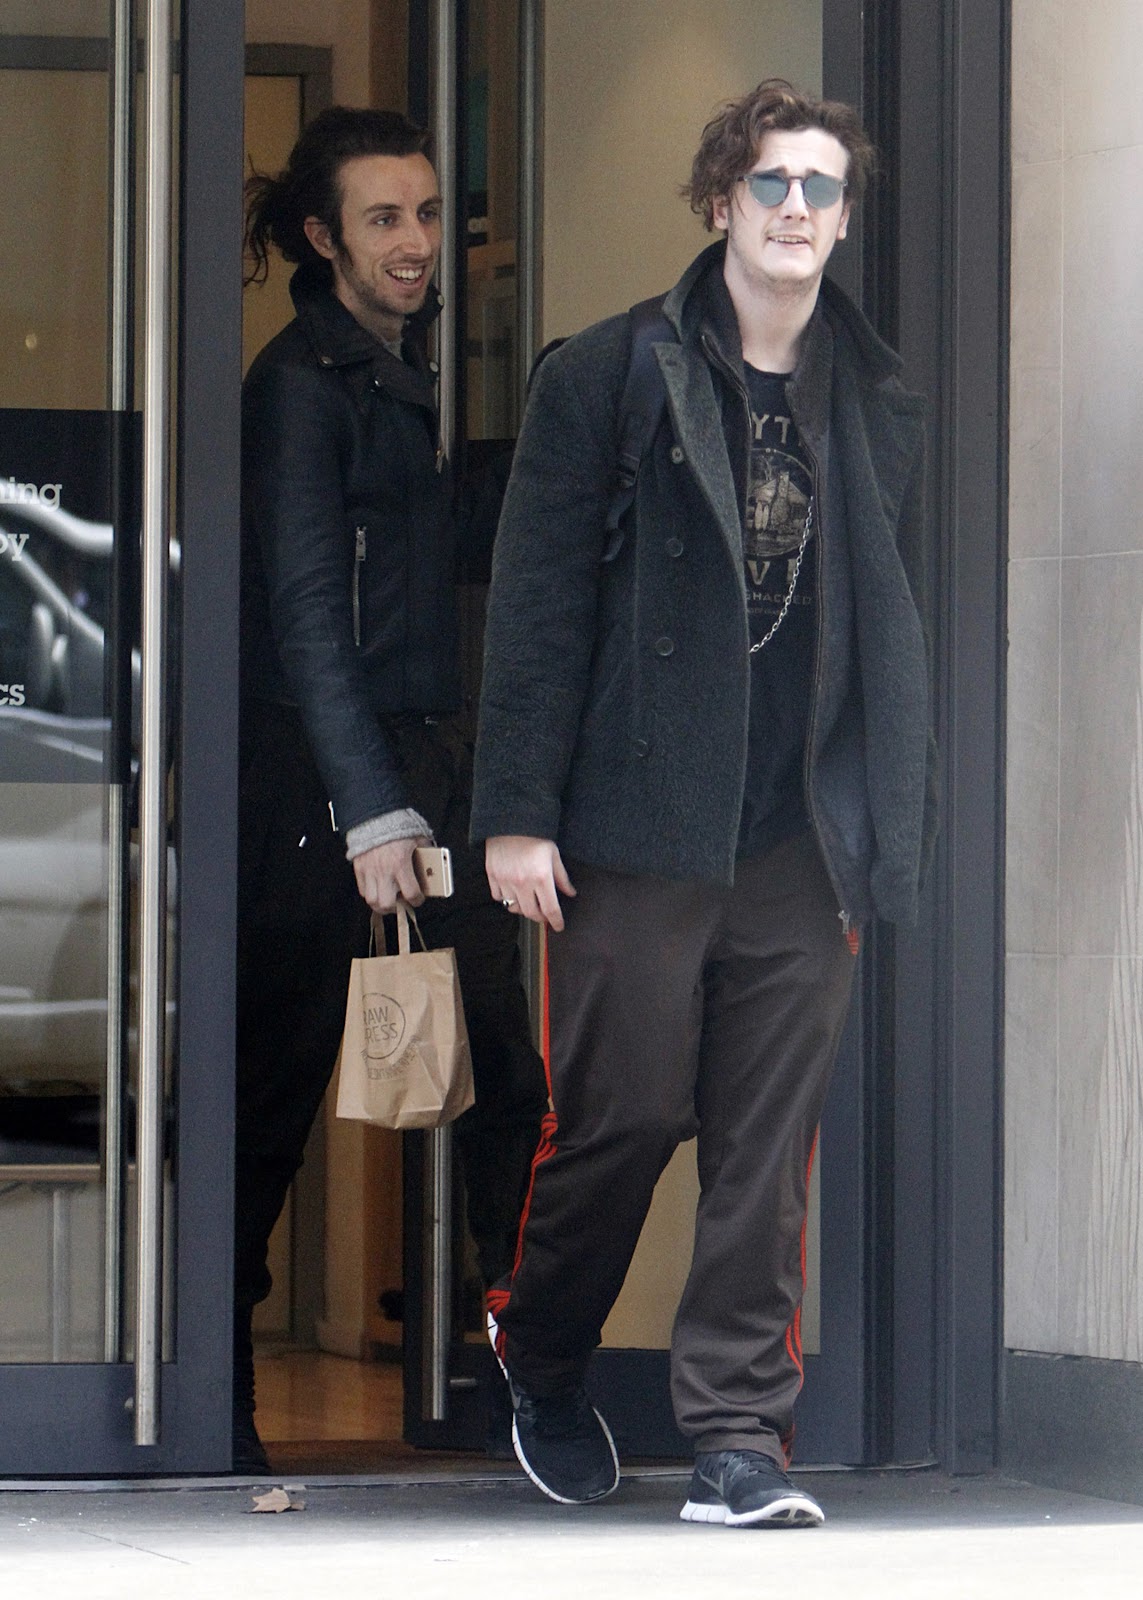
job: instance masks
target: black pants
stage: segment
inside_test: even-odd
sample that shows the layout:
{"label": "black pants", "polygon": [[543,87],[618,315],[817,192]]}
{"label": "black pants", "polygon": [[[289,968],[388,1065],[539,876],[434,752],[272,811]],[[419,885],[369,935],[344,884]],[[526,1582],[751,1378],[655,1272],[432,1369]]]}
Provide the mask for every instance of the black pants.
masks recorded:
{"label": "black pants", "polygon": [[514,1377],[535,1394],[556,1393],[580,1380],[627,1272],[659,1176],[680,1141],[697,1135],[700,1191],[690,1271],[675,1321],[671,1355],[672,1398],[679,1427],[700,1450],[754,1449],[785,1463],[793,1436],[793,1405],[802,1380],[800,1308],[804,1285],[804,1232],[810,1165],[823,1102],[847,1008],[854,964],[831,885],[812,836],[806,832],[739,866],[734,887],[629,876],[569,863],[578,897],[565,903],[566,930],[548,939],[553,1109],[537,1159],[519,1260],[509,1283],[491,1296]]}
{"label": "black pants", "polygon": [[[369,913],[344,854],[344,838],[332,831],[327,800],[295,711],[265,704],[244,719],[241,745],[237,1017],[235,1316],[236,1357],[248,1360],[250,1311],[271,1290],[266,1248],[331,1076],[343,1025],[350,960],[367,949]],[[476,1103],[455,1126],[466,1186],[468,1221],[486,1283],[506,1273],[513,1259],[520,1207],[548,1096],[542,1062],[532,1046],[525,998],[520,980],[516,921],[490,897],[481,852],[466,842],[471,788],[469,750],[449,726],[404,717],[391,728],[414,806],[428,819],[438,841],[452,850],[456,889],[452,899],[427,901],[417,915],[427,945],[455,947],[473,1058]]]}

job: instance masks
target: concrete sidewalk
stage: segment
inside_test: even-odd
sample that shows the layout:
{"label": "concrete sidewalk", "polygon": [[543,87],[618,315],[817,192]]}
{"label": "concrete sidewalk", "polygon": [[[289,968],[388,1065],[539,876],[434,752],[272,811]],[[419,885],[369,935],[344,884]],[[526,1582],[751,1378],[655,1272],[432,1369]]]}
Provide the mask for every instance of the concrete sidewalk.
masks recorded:
{"label": "concrete sidewalk", "polygon": [[671,1600],[704,1596],[793,1596],[805,1600],[999,1600],[1143,1597],[1143,1508],[1033,1487],[1002,1478],[954,1479],[932,1471],[806,1474],[803,1480],[826,1507],[827,1525],[815,1530],[736,1531],[679,1522],[687,1476],[660,1471],[626,1478],[614,1498],[594,1508],[565,1508],[548,1503],[516,1472],[348,1483],[323,1480],[300,1489],[306,1509],[275,1514],[252,1513],[254,1490],[249,1485],[191,1483],[173,1487],[0,1492],[0,1593],[8,1600],[136,1600],[396,1600],[517,1600]]}

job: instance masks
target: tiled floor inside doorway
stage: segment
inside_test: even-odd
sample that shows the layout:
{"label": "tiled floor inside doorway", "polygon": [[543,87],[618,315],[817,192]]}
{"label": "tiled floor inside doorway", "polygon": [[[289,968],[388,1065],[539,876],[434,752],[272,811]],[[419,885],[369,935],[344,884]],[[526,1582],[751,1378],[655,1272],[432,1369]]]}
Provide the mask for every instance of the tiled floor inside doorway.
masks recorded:
{"label": "tiled floor inside doorway", "polygon": [[316,1351],[286,1351],[259,1355],[256,1364],[257,1425],[274,1469],[279,1472],[338,1473],[360,1474],[381,1471],[398,1461],[422,1456],[402,1441],[402,1377],[399,1361],[356,1361]]}

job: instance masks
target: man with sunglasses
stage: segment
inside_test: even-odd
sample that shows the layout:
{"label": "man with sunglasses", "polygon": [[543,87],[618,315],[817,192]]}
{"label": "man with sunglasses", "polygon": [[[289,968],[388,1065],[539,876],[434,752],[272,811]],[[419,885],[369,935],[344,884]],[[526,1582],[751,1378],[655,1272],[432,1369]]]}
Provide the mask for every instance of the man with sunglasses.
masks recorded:
{"label": "man with sunglasses", "polygon": [[874,153],[851,107],[812,99],[773,79],[723,109],[705,129],[688,190],[692,208],[726,237],[703,252],[663,301],[653,352],[660,395],[653,438],[640,456],[629,509],[615,527],[616,456],[635,365],[635,312],[577,334],[545,362],[528,408],[500,524],[490,601],[473,820],[495,898],[548,928],[552,1100],[512,1275],[489,1295],[491,1335],[511,1388],[517,1454],[538,1488],[563,1503],[601,1499],[619,1480],[612,1435],[585,1395],[585,1372],[634,1250],[658,1177],[680,1141],[697,1135],[700,1188],[693,1257],[674,1327],[670,1374],[675,1415],[697,1456],[683,1519],[733,1527],[817,1525],[822,1508],[787,1476],[802,1369],[805,1209],[817,1129],[849,998],[861,926],[874,917],[911,922],[933,834],[933,759],[922,585],[922,403],[899,384],[899,361],[823,271],[869,178]]}

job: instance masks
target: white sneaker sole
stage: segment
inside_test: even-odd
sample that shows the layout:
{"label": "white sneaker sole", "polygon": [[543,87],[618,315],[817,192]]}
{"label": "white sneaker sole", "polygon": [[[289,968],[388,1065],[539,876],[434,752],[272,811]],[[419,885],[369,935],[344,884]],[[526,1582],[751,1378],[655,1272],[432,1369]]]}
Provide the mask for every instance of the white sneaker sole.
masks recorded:
{"label": "white sneaker sole", "polygon": [[498,1325],[492,1312],[486,1311],[486,1331],[498,1365],[506,1381],[509,1377],[504,1363],[501,1359],[497,1347],[498,1331]]}
{"label": "white sneaker sole", "polygon": [[757,1510],[734,1515],[725,1504],[687,1501],[680,1513],[680,1520],[733,1527],[773,1526],[780,1527],[806,1527],[823,1525],[825,1518],[821,1508],[807,1497],[795,1494],[781,1498]]}

